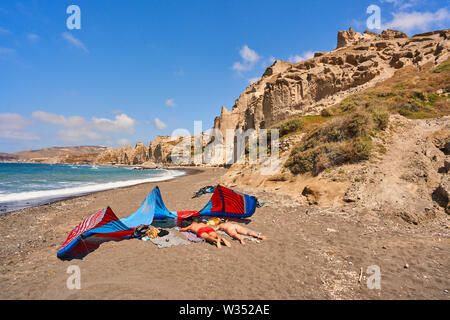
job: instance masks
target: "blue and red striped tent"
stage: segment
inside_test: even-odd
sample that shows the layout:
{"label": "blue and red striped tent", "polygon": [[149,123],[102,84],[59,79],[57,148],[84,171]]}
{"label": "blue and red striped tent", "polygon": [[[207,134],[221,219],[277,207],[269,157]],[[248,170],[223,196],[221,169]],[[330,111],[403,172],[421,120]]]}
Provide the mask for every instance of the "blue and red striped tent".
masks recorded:
{"label": "blue and red striped tent", "polygon": [[171,212],[167,210],[160,210],[154,214],[154,220],[160,220],[169,218],[182,219],[193,216],[206,216],[223,217],[243,219],[251,217],[254,213],[257,207],[258,203],[257,199],[253,196],[239,193],[225,187],[218,185],[214,190],[210,201],[199,211],[177,211]]}
{"label": "blue and red striped tent", "polygon": [[115,241],[132,238],[135,228],[140,225],[150,225],[155,220],[175,219],[176,222],[186,218],[196,216],[209,216],[235,218],[241,219],[251,217],[254,213],[258,205],[258,201],[255,197],[239,193],[220,185],[215,188],[212,196],[208,203],[199,211],[169,211],[164,204],[159,188],[157,187],[148,195],[138,210],[130,216],[120,219],[116,216],[110,207],[101,210],[85,219],[77,226],[72,231],[66,240],[58,250],[57,255],[60,259],[66,259],[81,258],[98,248],[100,244],[106,241]]}
{"label": "blue and red striped tent", "polygon": [[151,225],[155,214],[161,214],[160,210],[165,209],[161,196],[159,188],[157,186],[146,198],[137,211],[126,218],[120,219],[116,216],[110,207],[101,210],[85,219],[73,229],[66,240],[61,246],[58,251],[57,256],[62,259],[66,259],[82,257],[100,246],[100,244],[106,241],[128,239],[132,237],[135,228],[140,225]]}

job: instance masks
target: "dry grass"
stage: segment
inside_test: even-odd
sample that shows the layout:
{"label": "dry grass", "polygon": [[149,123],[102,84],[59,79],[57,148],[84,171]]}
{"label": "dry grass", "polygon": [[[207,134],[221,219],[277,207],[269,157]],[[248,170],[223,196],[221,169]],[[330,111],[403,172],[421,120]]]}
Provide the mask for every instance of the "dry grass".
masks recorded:
{"label": "dry grass", "polygon": [[361,106],[370,107],[383,107],[392,113],[398,113],[410,119],[433,118],[450,114],[450,101],[448,95],[450,92],[450,63],[448,59],[447,61],[433,69],[431,64],[425,65],[420,70],[413,66],[409,66],[397,71],[393,77],[377,85],[373,88],[346,98],[342,103],[332,107],[330,112],[341,113],[352,112]]}
{"label": "dry grass", "polygon": [[276,125],[271,128],[272,130],[276,129],[279,130],[279,136],[282,137],[286,136],[290,134],[298,132],[302,130],[304,126],[304,122],[302,118],[303,117],[296,117],[282,122]]}
{"label": "dry grass", "polygon": [[450,114],[450,104],[448,95],[450,91],[450,60],[433,69],[431,64],[423,66],[421,70],[411,66],[401,69],[391,78],[377,85],[373,88],[351,96],[345,99],[340,103],[321,112],[321,116],[314,116],[311,126],[304,118],[302,130],[306,135],[298,145],[294,147],[288,160],[285,165],[293,174],[300,174],[310,172],[316,175],[322,171],[332,167],[346,163],[351,163],[370,159],[374,149],[382,154],[384,150],[377,145],[373,146],[372,137],[385,130],[389,124],[390,113],[398,113],[410,119],[431,118]]}
{"label": "dry grass", "polygon": [[321,124],[326,122],[332,118],[332,114],[326,115],[319,115],[297,116],[292,118],[281,122],[269,128],[268,132],[270,141],[270,131],[274,129],[279,129],[279,138],[284,138],[289,136],[303,132],[308,132],[315,128]]}
{"label": "dry grass", "polygon": [[384,119],[383,111],[376,109],[376,113],[369,110],[358,109],[353,112],[336,117],[322,124],[307,134],[297,146],[292,151],[285,165],[293,174],[299,174],[310,172],[316,175],[322,171],[334,166],[346,163],[351,163],[369,159],[373,148],[371,135],[377,130],[384,130],[387,126],[389,120],[383,121],[379,121],[380,118]]}
{"label": "dry grass", "polygon": [[450,71],[450,62],[445,62],[443,63],[432,70],[435,73],[440,73],[446,71]]}

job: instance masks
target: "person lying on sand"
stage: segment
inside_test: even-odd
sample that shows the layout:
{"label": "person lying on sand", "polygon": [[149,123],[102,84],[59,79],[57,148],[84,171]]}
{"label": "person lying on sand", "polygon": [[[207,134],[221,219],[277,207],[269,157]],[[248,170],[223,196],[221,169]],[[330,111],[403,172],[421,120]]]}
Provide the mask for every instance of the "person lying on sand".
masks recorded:
{"label": "person lying on sand", "polygon": [[239,235],[251,236],[262,240],[268,239],[264,236],[248,230],[245,228],[235,223],[227,222],[223,222],[214,227],[215,230],[220,230],[225,232],[230,236],[240,241],[242,243],[241,244],[245,245],[244,239]]}
{"label": "person lying on sand", "polygon": [[231,247],[231,244],[221,236],[217,234],[213,228],[204,223],[200,223],[192,221],[187,221],[187,223],[191,223],[191,224],[187,226],[180,229],[180,231],[184,232],[187,231],[191,231],[197,234],[197,236],[202,238],[211,243],[216,244],[218,248],[221,248],[221,242],[223,242],[227,247]]}

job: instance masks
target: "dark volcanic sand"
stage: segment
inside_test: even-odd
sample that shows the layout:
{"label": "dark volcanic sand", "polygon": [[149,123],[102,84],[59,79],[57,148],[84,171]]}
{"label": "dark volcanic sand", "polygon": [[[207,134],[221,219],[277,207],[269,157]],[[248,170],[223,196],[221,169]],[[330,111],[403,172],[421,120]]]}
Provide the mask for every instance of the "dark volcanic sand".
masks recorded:
{"label": "dark volcanic sand", "polygon": [[[60,261],[56,256],[57,249],[64,242],[72,228],[89,215],[109,205],[119,217],[126,217],[137,209],[147,194],[157,184],[160,188],[168,210],[200,210],[209,199],[208,194],[196,199],[191,199],[193,192],[206,185],[214,185],[226,169],[203,169],[196,174],[164,182],[145,184],[97,193],[11,213],[0,215],[0,267],[0,299],[311,299],[449,299],[450,243],[448,217],[440,217],[429,223],[417,226],[409,225],[399,218],[386,217],[381,213],[362,212],[349,206],[334,208],[320,208],[297,205],[284,196],[261,192],[255,195],[267,204],[256,212],[247,227],[265,234],[269,239],[260,243],[249,242],[244,246],[232,240],[232,248],[218,248],[205,243],[161,249],[149,242],[134,240],[105,243],[82,260]],[[366,268],[371,265],[378,265],[381,270],[381,290],[368,290]],[[79,265],[81,272],[81,290],[69,290],[66,285],[69,275],[66,271],[70,265]],[[361,268],[363,268],[362,280],[359,284]]]}

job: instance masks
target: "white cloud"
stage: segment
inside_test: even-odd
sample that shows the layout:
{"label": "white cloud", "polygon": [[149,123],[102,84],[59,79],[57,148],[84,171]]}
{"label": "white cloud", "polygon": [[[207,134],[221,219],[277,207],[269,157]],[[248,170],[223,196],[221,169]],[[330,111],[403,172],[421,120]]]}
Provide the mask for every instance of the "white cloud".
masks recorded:
{"label": "white cloud", "polygon": [[136,125],[136,121],[125,114],[116,115],[114,120],[103,118],[99,118],[93,117],[91,121],[88,121],[81,117],[77,116],[67,117],[60,115],[49,113],[42,111],[37,111],[32,113],[33,117],[44,122],[52,124],[59,126],[71,128],[80,128],[93,129],[101,131],[118,132],[134,133],[135,131],[134,126]]}
{"label": "white cloud", "polygon": [[93,118],[92,121],[96,129],[101,131],[122,132],[130,133],[131,134],[135,132],[134,126],[136,125],[136,121],[125,114],[115,115],[115,120],[112,120],[104,118]]}
{"label": "white cloud", "polygon": [[3,130],[4,129],[0,130],[0,137],[5,139],[18,140],[28,140],[26,141],[40,140],[40,137],[32,133],[20,131],[11,131]]}
{"label": "white cloud", "polygon": [[64,128],[63,130],[59,130],[58,134],[61,140],[67,142],[79,142],[85,140],[98,140],[107,138],[98,132],[108,132],[133,134],[135,130],[136,121],[125,114],[116,115],[113,120],[105,118],[98,118],[94,117],[89,121],[79,116],[66,117],[66,116],[54,114],[42,111],[37,111],[32,113],[32,117],[46,123],[52,124]]}
{"label": "white cloud", "polygon": [[13,49],[4,47],[0,47],[0,58],[4,58],[9,57],[15,55],[16,51]]}
{"label": "white cloud", "polygon": [[127,139],[119,139],[117,142],[118,145],[123,146],[130,145],[130,141]]}
{"label": "white cloud", "polygon": [[67,32],[63,32],[65,33],[62,33],[62,37],[68,42],[74,46],[78,48],[83,50],[85,53],[89,53],[89,51],[82,41],[78,39],[71,34]]}
{"label": "white cloud", "polygon": [[6,113],[2,113],[4,114],[0,114],[0,128],[3,129],[16,130],[21,129],[29,125],[29,120],[22,116],[18,114]]}
{"label": "white cloud", "polygon": [[176,107],[176,106],[175,102],[173,98],[168,98],[170,99],[167,99],[165,103],[167,105],[165,106],[175,107]]}
{"label": "white cloud", "polygon": [[162,121],[158,118],[156,118],[154,119],[154,123],[156,127],[156,128],[161,129],[166,129],[167,127],[167,125]]}
{"label": "white cloud", "polygon": [[435,12],[419,12],[415,11],[411,12],[402,12],[392,13],[393,19],[387,23],[383,25],[382,29],[395,29],[400,30],[405,32],[409,32],[413,30],[425,31],[429,31],[435,26],[443,25],[450,22],[450,15],[449,11],[445,8],[441,8]]}
{"label": "white cloud", "polygon": [[240,54],[242,58],[245,62],[248,62],[253,63],[258,61],[260,57],[259,56],[255,51],[251,49],[246,45],[243,45],[245,46],[241,49]]}
{"label": "white cloud", "polygon": [[62,115],[58,115],[41,111],[37,111],[32,113],[32,117],[41,121],[59,126],[68,127],[83,127],[87,125],[87,121],[83,118],[78,116],[73,116],[68,118]]}
{"label": "white cloud", "polygon": [[0,115],[0,137],[5,139],[24,140],[39,140],[40,138],[35,134],[24,131],[24,129],[28,127],[31,123],[28,119],[18,114],[6,113]]}
{"label": "white cloud", "polygon": [[240,51],[240,55],[243,61],[241,62],[235,62],[233,65],[232,69],[239,72],[252,70],[253,68],[260,58],[260,57],[255,51],[251,49],[246,45],[244,45]]}
{"label": "white cloud", "polygon": [[28,33],[26,36],[29,41],[33,43],[38,42],[40,40],[40,36],[36,34],[32,33]]}
{"label": "white cloud", "polygon": [[233,70],[240,71],[246,71],[252,69],[247,66],[239,62],[235,62],[233,65]]}
{"label": "white cloud", "polygon": [[10,48],[0,47],[0,60],[9,61],[14,61],[16,58],[16,50]]}
{"label": "white cloud", "polygon": [[402,10],[412,7],[416,5],[417,5],[420,0],[380,0],[381,3],[389,3]]}
{"label": "white cloud", "polygon": [[310,51],[306,51],[301,55],[294,55],[289,57],[288,60],[290,62],[294,63],[298,63],[302,61],[310,59],[314,57],[314,52]]}
{"label": "white cloud", "polygon": [[184,75],[184,70],[182,69],[178,69],[178,70],[174,72],[174,76],[179,77],[185,76]]}
{"label": "white cloud", "polygon": [[88,140],[92,141],[93,140],[97,140],[104,139],[105,137],[94,131],[92,131],[86,128],[79,128],[75,129],[59,130],[58,133],[59,138],[63,141],[66,142],[76,143]]}
{"label": "white cloud", "polygon": [[13,33],[9,30],[1,27],[0,27],[0,35],[9,35]]}

